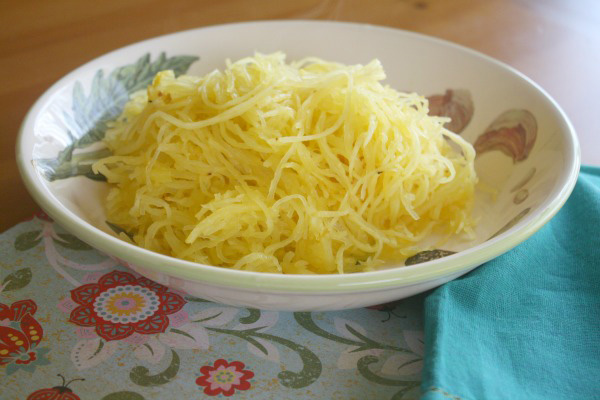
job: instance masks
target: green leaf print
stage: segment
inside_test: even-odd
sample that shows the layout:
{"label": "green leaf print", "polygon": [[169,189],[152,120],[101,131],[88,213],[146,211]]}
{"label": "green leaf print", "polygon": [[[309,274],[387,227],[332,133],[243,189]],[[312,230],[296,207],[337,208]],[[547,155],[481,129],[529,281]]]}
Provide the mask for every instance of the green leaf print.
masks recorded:
{"label": "green leaf print", "polygon": [[58,233],[60,240],[55,240],[56,243],[63,247],[74,250],[92,250],[92,247],[82,241],[76,237],[70,234],[64,233]]}
{"label": "green leaf print", "polygon": [[147,87],[158,72],[164,70],[173,70],[176,76],[186,72],[191,64],[199,58],[187,55],[168,57],[163,51],[155,61],[151,61],[149,53],[139,58],[135,63],[117,68],[106,76],[103,70],[97,71],[92,82],[89,95],[86,97],[83,87],[79,81],[75,83],[72,94],[72,113],[65,112],[63,116],[72,143],[61,151],[56,158],[37,160],[37,166],[50,181],[81,175],[97,180],[103,180],[104,176],[93,174],[91,167],[95,161],[110,154],[106,149],[75,153],[75,149],[82,149],[103,139],[109,123],[120,115],[131,94]]}
{"label": "green leaf print", "polygon": [[107,148],[99,150],[75,154],[76,155],[68,154],[68,159],[60,153],[57,159],[37,160],[37,167],[41,169],[46,177],[49,181],[57,180],[80,175],[85,176],[93,180],[102,181],[106,180],[104,176],[99,174],[94,174],[92,170],[92,164],[101,159],[112,154]]}
{"label": "green leaf print", "polygon": [[132,369],[130,373],[130,378],[132,382],[140,386],[149,387],[162,385],[171,381],[178,373],[180,366],[180,360],[179,356],[175,351],[171,349],[172,357],[170,364],[164,371],[154,375],[150,375],[149,369],[143,366],[137,366]]}
{"label": "green leaf print", "polygon": [[[329,332],[319,327],[314,321],[310,312],[297,312],[293,315],[299,325],[310,332],[319,336],[339,343],[356,347],[355,352],[374,349],[383,350],[390,352],[415,354],[412,351],[399,347],[382,343],[372,339],[359,332],[351,326],[346,323],[345,328],[355,339],[346,338]],[[402,399],[404,395],[414,388],[419,386],[419,381],[404,381],[391,379],[377,375],[370,370],[369,366],[379,361],[378,356],[366,355],[358,360],[357,364],[357,368],[359,372],[365,379],[378,384],[389,386],[400,386],[404,387],[392,397],[397,400]]]}
{"label": "green leaf print", "polygon": [[17,290],[23,288],[29,284],[32,278],[32,273],[30,268],[22,268],[12,273],[2,280],[2,286],[4,292],[8,291]]}
{"label": "green leaf print", "polygon": [[412,380],[410,381],[398,380],[382,377],[374,373],[370,370],[369,366],[378,362],[379,358],[372,355],[368,355],[358,360],[357,367],[360,374],[366,379],[377,384],[389,386],[400,386],[404,387],[392,397],[392,400],[401,400],[405,394],[412,389],[419,386],[421,382]]}
{"label": "green leaf print", "polygon": [[318,326],[316,324],[313,320],[310,312],[295,312],[294,317],[300,326],[313,333],[324,338],[340,343],[358,347],[357,351],[375,349],[390,350],[403,353],[413,353],[410,351],[403,348],[378,342],[359,333],[350,326],[346,326],[349,332],[360,340],[355,340],[342,337],[326,331]]}
{"label": "green leaf print", "polygon": [[101,398],[103,399],[100,400],[145,400],[145,398],[141,395],[137,393],[129,391],[121,391],[119,392],[115,392],[107,395]]}
{"label": "green leaf print", "polygon": [[19,251],[25,251],[30,249],[36,246],[40,243],[41,239],[41,230],[37,230],[23,233],[17,236],[15,240],[14,245],[15,249]]}
{"label": "green leaf print", "polygon": [[382,377],[373,373],[369,368],[370,365],[378,362],[379,358],[375,356],[371,355],[367,355],[367,356],[360,358],[357,364],[357,368],[361,375],[370,381],[376,383],[389,386],[405,386],[413,384],[419,385],[419,381],[410,381],[396,380]]}
{"label": "green leaf print", "polygon": [[260,310],[251,308],[246,309],[248,310],[249,315],[241,318],[239,320],[240,323],[245,324],[250,324],[254,323],[258,321],[261,315]]}
{"label": "green leaf print", "polygon": [[171,328],[170,331],[171,332],[185,336],[189,338],[190,339],[195,340],[195,338],[189,334],[184,331],[175,328]]}

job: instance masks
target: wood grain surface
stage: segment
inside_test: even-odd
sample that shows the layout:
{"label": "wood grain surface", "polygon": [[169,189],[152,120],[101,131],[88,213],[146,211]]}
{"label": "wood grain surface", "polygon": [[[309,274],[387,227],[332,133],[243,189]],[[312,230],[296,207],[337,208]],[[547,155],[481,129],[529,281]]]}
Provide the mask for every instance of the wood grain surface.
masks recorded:
{"label": "wood grain surface", "polygon": [[94,1],[64,0],[40,1],[24,0],[18,1],[0,0],[0,153],[0,187],[3,192],[0,198],[0,232],[30,216],[37,208],[21,182],[15,162],[15,143],[21,122],[34,101],[54,82],[78,66],[113,49],[154,36],[197,27],[240,21],[272,19],[323,19],[360,22],[396,27],[439,37],[470,47],[510,64],[536,81],[554,97],[570,117],[579,135],[584,163],[600,165],[600,130],[595,119],[600,108],[599,96],[600,86],[600,0],[294,0],[128,0]]}

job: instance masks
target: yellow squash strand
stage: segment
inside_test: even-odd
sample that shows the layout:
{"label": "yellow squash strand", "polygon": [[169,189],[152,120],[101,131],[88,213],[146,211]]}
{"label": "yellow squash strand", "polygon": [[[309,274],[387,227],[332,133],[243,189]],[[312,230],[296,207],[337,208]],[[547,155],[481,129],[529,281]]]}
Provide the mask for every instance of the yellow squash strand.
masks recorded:
{"label": "yellow squash strand", "polygon": [[107,133],[105,142],[114,154],[95,163],[94,170],[105,175],[111,187],[106,203],[108,219],[133,234],[134,243],[161,253],[201,263],[246,270],[302,274],[343,273],[373,270],[388,261],[399,261],[420,250],[419,241],[433,234],[445,236],[472,232],[471,211],[476,180],[473,163],[475,153],[471,145],[442,127],[446,119],[428,116],[428,100],[414,93],[401,93],[381,84],[386,75],[377,59],[368,64],[348,66],[312,58],[288,64],[282,52],[245,58],[203,77],[183,76],[176,78],[171,70],[158,73],[148,91],[135,94]]}

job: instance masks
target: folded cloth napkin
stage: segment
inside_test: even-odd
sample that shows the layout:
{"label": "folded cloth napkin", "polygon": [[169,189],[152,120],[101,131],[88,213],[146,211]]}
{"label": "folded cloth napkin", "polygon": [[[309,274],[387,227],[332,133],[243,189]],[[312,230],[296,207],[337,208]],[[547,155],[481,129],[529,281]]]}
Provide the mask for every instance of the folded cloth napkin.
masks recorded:
{"label": "folded cloth napkin", "polygon": [[452,399],[600,399],[600,167],[582,167],[579,179],[569,200],[554,218],[532,237],[506,254],[489,262],[470,273],[437,289],[425,299],[425,340],[426,350],[422,384],[423,400]]}

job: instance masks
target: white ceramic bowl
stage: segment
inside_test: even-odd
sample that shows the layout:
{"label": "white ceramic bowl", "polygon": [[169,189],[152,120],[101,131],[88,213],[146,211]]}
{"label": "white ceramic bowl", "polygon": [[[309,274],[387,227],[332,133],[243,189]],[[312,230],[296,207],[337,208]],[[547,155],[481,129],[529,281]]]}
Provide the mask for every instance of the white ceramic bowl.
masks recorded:
{"label": "white ceramic bowl", "polygon": [[[293,310],[328,310],[369,306],[413,295],[442,284],[509,250],[529,237],[551,218],[566,201],[576,181],[580,163],[578,142],[572,126],[557,104],[536,84],[512,68],[481,54],[460,46],[422,35],[388,28],[346,23],[307,21],[273,21],[214,26],[167,35],[128,46],[98,58],[73,71],[55,84],[35,103],[23,123],[17,147],[18,162],[23,179],[33,197],[45,211],[61,225],[84,241],[113,257],[117,257],[136,271],[158,282],[199,297],[223,303],[266,309]],[[286,52],[289,60],[312,56],[349,64],[369,62],[373,58],[380,59],[388,75],[387,82],[395,89],[429,95],[435,113],[452,115],[456,121],[453,129],[462,130],[462,136],[476,145],[478,152],[476,167],[481,180],[499,191],[496,201],[484,193],[478,193],[476,211],[481,217],[475,243],[451,242],[444,249],[457,253],[436,259],[442,252],[425,253],[411,261],[426,261],[412,266],[392,266],[380,271],[345,275],[297,276],[247,272],[197,264],[154,253],[119,240],[105,223],[103,207],[106,184],[88,178],[89,164],[97,154],[105,120],[116,117],[130,92],[144,87],[159,69],[168,69],[199,75],[224,66],[226,57],[234,60],[258,52],[268,53],[279,50]]]}

